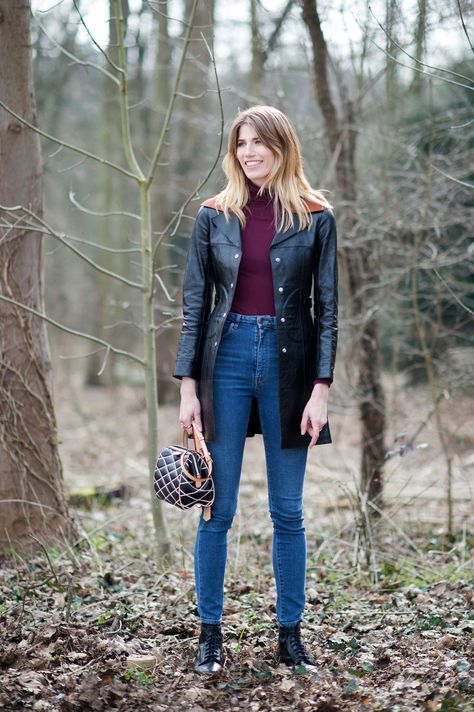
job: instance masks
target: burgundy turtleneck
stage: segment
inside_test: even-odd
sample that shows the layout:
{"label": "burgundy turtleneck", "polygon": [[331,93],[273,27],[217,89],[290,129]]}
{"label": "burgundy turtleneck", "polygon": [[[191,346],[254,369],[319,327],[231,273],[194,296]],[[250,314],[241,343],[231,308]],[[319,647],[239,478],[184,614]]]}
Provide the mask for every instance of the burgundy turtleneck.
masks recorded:
{"label": "burgundy turtleneck", "polygon": [[247,315],[275,315],[275,310],[272,275],[269,251],[270,245],[276,232],[272,199],[266,189],[258,196],[259,186],[248,179],[250,198],[244,209],[246,220],[245,228],[241,231],[242,247],[242,254],[237,283],[231,310],[237,313]]}
{"label": "burgundy turtleneck", "polygon": [[[241,230],[242,254],[236,287],[231,308],[232,312],[245,315],[275,315],[275,309],[272,273],[269,250],[271,243],[276,232],[273,204],[272,200],[267,189],[258,195],[260,187],[247,178],[250,196],[249,201],[244,209],[246,220],[245,228]],[[324,383],[330,385],[333,379],[317,379],[313,383]]]}

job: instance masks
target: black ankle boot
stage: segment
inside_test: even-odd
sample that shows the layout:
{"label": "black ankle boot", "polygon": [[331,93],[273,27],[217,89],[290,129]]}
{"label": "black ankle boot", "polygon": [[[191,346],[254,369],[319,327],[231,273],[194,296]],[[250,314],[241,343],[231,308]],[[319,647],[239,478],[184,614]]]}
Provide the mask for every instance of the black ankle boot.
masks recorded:
{"label": "black ankle boot", "polygon": [[194,670],[199,673],[206,674],[212,674],[222,669],[223,663],[223,641],[221,627],[219,624],[209,624],[201,623],[201,633],[199,639],[199,648],[194,665]]}
{"label": "black ankle boot", "polygon": [[310,655],[301,641],[300,625],[299,622],[296,626],[290,627],[279,626],[279,660],[289,666],[295,668],[299,666],[303,666],[308,670],[316,670],[316,663]]}

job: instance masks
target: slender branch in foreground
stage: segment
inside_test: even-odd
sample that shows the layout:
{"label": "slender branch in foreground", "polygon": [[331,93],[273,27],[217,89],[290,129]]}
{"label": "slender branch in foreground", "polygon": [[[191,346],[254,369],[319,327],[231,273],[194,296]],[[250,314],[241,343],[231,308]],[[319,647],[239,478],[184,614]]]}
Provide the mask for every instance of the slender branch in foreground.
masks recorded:
{"label": "slender branch in foreground", "polygon": [[470,189],[474,189],[474,185],[458,179],[445,172],[432,163],[431,164],[432,168],[445,177],[454,182]]}
{"label": "slender branch in foreground", "polygon": [[65,332],[93,342],[101,345],[105,348],[118,355],[124,356],[144,366],[144,360],[138,356],[130,352],[114,347],[109,343],[104,340],[89,334],[67,327],[41,312],[20,302],[0,294],[0,300],[9,303],[22,309],[40,318],[50,324]]}
{"label": "slender branch in foreground", "polygon": [[119,83],[118,79],[113,74],[94,62],[83,60],[67,50],[49,34],[42,23],[35,17],[37,23],[42,32],[53,45],[63,54],[67,57],[72,60],[72,62],[78,65],[92,68],[96,70],[118,85]]}
{"label": "slender branch in foreground", "polygon": [[[76,247],[68,242],[61,234],[56,231],[45,221],[37,215],[28,209],[21,206],[4,206],[0,205],[0,209],[8,213],[15,212],[21,210],[40,223],[45,230],[47,235],[51,236],[69,249],[75,254],[98,271],[112,278],[125,284],[130,287],[142,290],[143,286],[141,283],[132,281],[121,275],[105,268],[101,266]],[[34,226],[30,229],[35,230]]]}
{"label": "slender branch in foreground", "polygon": [[83,212],[92,216],[99,217],[110,217],[114,216],[127,217],[140,221],[141,219],[140,215],[126,211],[109,211],[105,212],[95,211],[87,208],[78,202],[74,194],[71,190],[69,193],[69,198],[73,205]]}
{"label": "slender branch in foreground", "polygon": [[205,37],[201,34],[203,40],[210,55],[211,61],[213,68],[219,105],[220,116],[219,143],[214,161],[202,181],[200,181],[194,191],[189,194],[187,198],[176,212],[162,231],[160,231],[160,236],[155,243],[153,250],[153,264],[155,265],[158,249],[163,240],[171,231],[174,225],[176,229],[180,222],[185,209],[206,183],[213,172],[219,160],[223,143],[224,127],[224,113],[221,90],[214,55]]}
{"label": "slender branch in foreground", "polygon": [[120,67],[115,64],[105,51],[95,39],[88,27],[80,10],[76,1],[77,0],[73,0],[74,6],[79,16],[81,23],[90,39],[93,44],[104,57],[109,65],[118,72],[122,71]]}
{"label": "slender branch in foreground", "polygon": [[193,3],[190,15],[189,22],[183,42],[183,46],[178,67],[176,72],[174,84],[171,94],[163,124],[160,136],[159,136],[152,160],[146,179],[147,188],[151,183],[169,131],[171,119],[173,112],[177,96],[189,44],[194,23],[198,0],[193,0]]}
{"label": "slender branch in foreground", "polygon": [[128,91],[128,85],[125,71],[126,65],[124,22],[121,0],[114,0],[114,8],[116,15],[114,19],[115,23],[118,43],[118,47],[119,67],[117,68],[119,73],[120,103],[121,122],[122,132],[122,145],[124,149],[126,159],[130,169],[138,181],[142,182],[145,178],[135,154],[132,141],[129,112]]}
{"label": "slender branch in foreground", "polygon": [[61,140],[54,136],[46,132],[29,122],[14,111],[1,100],[0,101],[0,107],[2,108],[9,114],[15,118],[21,123],[45,138],[72,151],[91,159],[99,163],[110,167],[126,176],[136,179],[137,178],[135,174],[120,166],[87,150]]}
{"label": "slender branch in foreground", "polygon": [[469,36],[467,28],[465,23],[461,5],[460,0],[457,0],[457,4],[463,30],[466,36],[471,49],[474,53],[474,47]]}
{"label": "slender branch in foreground", "polygon": [[[60,233],[63,239],[89,246],[93,248],[114,254],[140,254],[140,248],[117,248],[107,247],[95,242],[64,233]],[[4,228],[8,230],[18,229],[19,230],[33,230],[45,235],[50,235],[49,231],[33,223],[26,221],[23,223],[19,222],[11,224],[4,222],[0,222],[0,228]],[[1,244],[2,239],[0,239]]]}
{"label": "slender branch in foreground", "polygon": [[434,266],[433,271],[444,285],[453,298],[454,298],[461,308],[468,312],[469,314],[474,315],[474,311],[457,296],[444,278]]}

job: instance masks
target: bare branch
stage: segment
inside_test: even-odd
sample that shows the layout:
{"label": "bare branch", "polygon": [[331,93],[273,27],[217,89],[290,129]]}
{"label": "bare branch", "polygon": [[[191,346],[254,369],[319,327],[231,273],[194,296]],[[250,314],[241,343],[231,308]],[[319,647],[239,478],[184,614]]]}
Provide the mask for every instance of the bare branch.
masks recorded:
{"label": "bare branch", "polygon": [[[440,67],[430,65],[418,59],[406,51],[387,31],[378,19],[371,8],[369,8],[370,12],[378,25],[393,45],[397,47],[400,51],[417,64],[435,71],[443,72],[452,76],[456,76],[472,83],[472,79],[462,74]],[[387,56],[392,60],[403,66],[412,70],[426,75],[430,77],[439,79],[469,89],[473,90],[474,86],[468,86],[447,78],[436,75],[413,66],[407,65],[401,62],[380,46],[372,39],[373,44]]]}
{"label": "bare branch", "polygon": [[164,292],[167,299],[171,302],[175,302],[175,299],[172,298],[167,289],[161,277],[158,273],[159,272],[155,272],[155,277],[157,281],[158,281]]}
{"label": "bare branch", "polygon": [[127,79],[125,71],[126,65],[126,61],[124,39],[124,20],[122,12],[121,0],[114,0],[114,6],[116,15],[115,20],[118,45],[118,54],[120,66],[119,70],[120,94],[120,105],[123,146],[125,154],[129,167],[138,181],[142,182],[145,177],[139,165],[134,152],[131,134],[128,99],[128,88]]}
{"label": "bare branch", "polygon": [[67,327],[35,309],[10,298],[0,294],[0,300],[7,302],[24,310],[40,318],[50,324],[65,332],[93,342],[100,344],[105,348],[118,355],[125,356],[144,366],[144,360],[136,355],[130,352],[114,347],[104,340],[89,334]]}
{"label": "bare branch", "polygon": [[89,29],[77,4],[76,0],[73,1],[74,6],[79,16],[81,23],[94,46],[95,46],[104,57],[109,65],[119,73],[123,71],[122,69],[115,64],[95,39]]}
{"label": "bare branch", "polygon": [[470,309],[453,291],[449,285],[436,268],[433,267],[432,269],[451,295],[461,307],[470,314],[474,314],[474,310]]}
{"label": "bare branch", "polygon": [[[8,213],[12,212],[23,211],[35,220],[39,222],[50,236],[53,237],[79,257],[100,272],[127,285],[127,286],[141,290],[143,289],[143,284],[139,282],[134,282],[119,274],[105,268],[100,265],[74,246],[69,243],[65,238],[41,218],[30,210],[21,206],[4,206],[0,205],[0,209]],[[35,229],[33,224],[31,230]]]}
{"label": "bare branch", "polygon": [[61,140],[54,136],[46,132],[29,122],[14,111],[1,100],[0,101],[0,107],[20,122],[40,135],[57,144],[89,158],[103,165],[106,165],[123,174],[132,178],[137,179],[136,175],[124,168],[110,161],[77,146]]}
{"label": "bare branch", "polygon": [[70,59],[76,64],[87,67],[91,67],[104,75],[116,84],[119,85],[119,81],[115,76],[99,65],[89,61],[84,61],[64,48],[62,45],[49,35],[43,24],[36,18],[37,23],[43,33],[48,39],[59,51]]}
{"label": "bare branch", "polygon": [[457,0],[457,4],[461,21],[464,32],[466,36],[471,49],[474,53],[474,47],[469,36],[465,23],[464,19],[460,2],[460,0]]}
{"label": "bare branch", "polygon": [[472,189],[474,189],[474,185],[458,179],[446,173],[439,168],[433,164],[431,163],[431,167],[439,173],[450,180],[458,184],[466,187]]}
{"label": "bare branch", "polygon": [[[113,248],[104,246],[97,243],[74,236],[60,233],[63,238],[69,241],[77,242],[112,254],[140,254],[140,248]],[[13,224],[2,222],[0,222],[0,228],[4,228],[8,230],[16,229],[29,230],[34,230],[45,235],[50,235],[49,231],[34,224],[29,222],[22,223],[19,221]]]}
{"label": "bare branch", "polygon": [[263,54],[263,62],[265,63],[269,55],[275,48],[277,40],[282,28],[285,21],[291,10],[295,0],[288,0],[280,16],[277,20],[270,36]]}
{"label": "bare branch", "polygon": [[87,208],[78,202],[75,197],[75,193],[70,190],[69,198],[73,205],[83,212],[90,215],[100,217],[110,217],[112,216],[129,217],[140,221],[141,219],[140,215],[132,213],[125,211],[114,211],[104,212],[94,211]]}
{"label": "bare branch", "polygon": [[189,22],[183,42],[183,46],[180,59],[176,73],[173,89],[171,93],[162,128],[153,156],[149,170],[146,179],[147,188],[151,183],[159,160],[170,128],[170,124],[177,96],[188,48],[190,41],[195,18],[198,0],[193,0],[193,4],[191,10]]}
{"label": "bare branch", "polygon": [[222,101],[222,97],[218,74],[214,55],[203,33],[201,36],[210,55],[211,61],[213,68],[216,85],[216,91],[218,98],[220,114],[219,144],[214,161],[203,180],[199,182],[195,190],[189,194],[187,198],[165,227],[160,233],[160,236],[156,242],[153,251],[153,264],[155,264],[158,249],[166,235],[170,233],[174,226],[176,229],[186,208],[192,200],[199,192],[205,184],[214,170],[219,160],[223,144],[224,126],[224,111]]}

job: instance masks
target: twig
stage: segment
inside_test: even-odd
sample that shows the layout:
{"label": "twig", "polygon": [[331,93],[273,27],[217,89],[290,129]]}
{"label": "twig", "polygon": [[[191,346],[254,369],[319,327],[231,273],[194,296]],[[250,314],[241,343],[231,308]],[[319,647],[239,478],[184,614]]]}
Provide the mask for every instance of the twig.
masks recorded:
{"label": "twig", "polygon": [[74,6],[79,16],[81,23],[85,30],[91,41],[94,45],[104,57],[109,65],[119,73],[123,70],[114,63],[108,55],[98,43],[93,36],[89,29],[77,4],[76,0],[73,1]]}
{"label": "twig", "polygon": [[[8,213],[13,213],[18,211],[22,211],[30,216],[33,220],[37,220],[43,227],[48,235],[54,238],[95,269],[100,272],[127,285],[127,286],[141,290],[143,289],[142,283],[133,281],[117,273],[103,267],[93,260],[80,250],[71,244],[59,233],[44,220],[27,208],[20,205],[14,206],[6,206],[0,205],[0,209]],[[34,224],[30,229],[34,231],[35,227]]]}
{"label": "twig", "polygon": [[80,210],[85,213],[93,216],[102,217],[109,217],[114,216],[125,217],[129,217],[140,221],[141,219],[140,215],[133,213],[125,211],[114,211],[104,212],[94,211],[85,207],[76,200],[75,195],[71,190],[69,196],[70,201]]}
{"label": "twig", "polygon": [[85,156],[99,163],[110,167],[126,176],[136,179],[137,177],[135,174],[120,166],[87,150],[61,140],[39,128],[22,117],[13,110],[0,99],[0,107],[2,108],[21,123],[45,138],[61,146],[69,149],[75,152]]}
{"label": "twig", "polygon": [[[67,327],[53,319],[33,308],[0,294],[0,300],[10,303],[33,314],[63,331],[87,340],[100,344],[114,353],[118,355],[125,356],[143,365],[145,360],[130,352],[114,347],[104,340],[89,334]],[[0,502],[5,501],[23,501],[21,500],[0,500]],[[47,506],[45,505],[37,505],[40,506]]]}
{"label": "twig", "polygon": [[189,21],[183,43],[180,59],[176,73],[173,89],[170,96],[162,128],[153,156],[149,170],[146,179],[147,188],[151,183],[170,128],[170,124],[177,96],[178,88],[180,83],[194,22],[198,0],[193,0],[193,4],[191,9]]}
{"label": "twig", "polygon": [[115,76],[99,65],[89,61],[82,60],[78,57],[67,50],[58,42],[48,34],[43,24],[39,21],[37,17],[35,16],[36,21],[42,32],[55,47],[63,54],[72,60],[76,64],[83,66],[90,67],[98,71],[114,82],[115,84],[119,85],[119,81]]}
{"label": "twig", "polygon": [[189,194],[187,199],[183,202],[181,206],[161,232],[159,237],[154,246],[153,253],[153,264],[155,265],[158,249],[166,235],[169,234],[174,224],[176,230],[178,226],[184,211],[196,194],[198,194],[213,172],[219,160],[223,143],[224,127],[224,113],[221,90],[214,56],[203,34],[202,38],[207,48],[210,55],[211,61],[213,67],[220,112],[220,129],[218,133],[219,137],[219,143],[215,159],[203,180],[199,182],[195,189]]}
{"label": "twig", "polygon": [[125,47],[124,42],[125,37],[124,26],[124,20],[122,12],[122,4],[121,0],[113,0],[116,15],[115,20],[116,29],[118,40],[118,47],[119,67],[116,68],[119,74],[120,90],[120,105],[122,136],[122,143],[127,161],[130,169],[137,180],[142,183],[145,178],[136,158],[131,137],[131,132],[128,99],[128,87],[125,69],[126,65]]}
{"label": "twig", "polygon": [[50,567],[53,576],[58,586],[62,586],[61,585],[49,555],[42,541],[30,533],[30,538],[31,538],[38,543],[40,547],[43,551]]}
{"label": "twig", "polygon": [[464,32],[466,36],[471,49],[474,53],[474,48],[468,33],[467,28],[465,24],[461,6],[460,1],[461,0],[457,0],[457,4],[461,21]]}
{"label": "twig", "polygon": [[[381,47],[372,39],[372,43],[390,59],[399,65],[432,78],[441,80],[469,90],[474,90],[474,86],[470,86],[442,76],[426,71],[415,66],[406,64],[402,62],[385,49]],[[472,81],[471,79],[450,70],[426,64],[410,55],[392,38],[390,36],[374,14],[372,10],[370,10],[376,22],[393,44],[405,54],[414,61],[433,70],[446,73],[455,76],[460,76],[468,81]]]}

